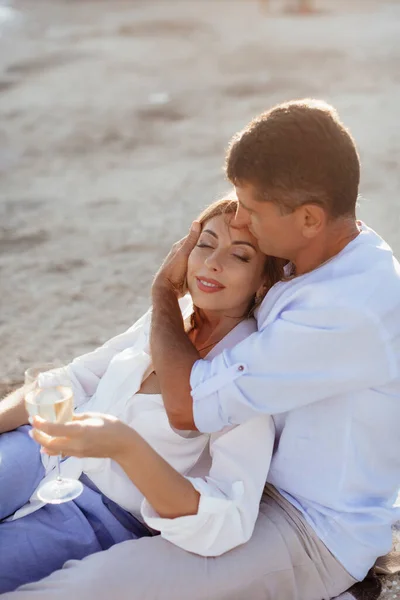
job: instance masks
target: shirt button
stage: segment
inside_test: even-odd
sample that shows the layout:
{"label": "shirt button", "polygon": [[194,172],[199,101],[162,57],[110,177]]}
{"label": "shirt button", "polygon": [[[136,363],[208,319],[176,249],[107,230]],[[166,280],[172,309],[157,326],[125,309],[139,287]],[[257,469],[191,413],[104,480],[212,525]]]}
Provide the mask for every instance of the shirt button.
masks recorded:
{"label": "shirt button", "polygon": [[239,371],[244,371],[244,367],[243,365],[239,365],[237,369]]}

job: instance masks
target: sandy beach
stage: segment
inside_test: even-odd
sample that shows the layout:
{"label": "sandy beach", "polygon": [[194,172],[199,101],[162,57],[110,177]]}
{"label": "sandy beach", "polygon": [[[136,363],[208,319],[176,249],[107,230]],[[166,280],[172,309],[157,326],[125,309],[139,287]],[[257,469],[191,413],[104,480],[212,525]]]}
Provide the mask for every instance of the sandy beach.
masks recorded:
{"label": "sandy beach", "polygon": [[[382,235],[400,257],[400,0],[315,0],[316,13],[300,16],[288,10],[295,0],[272,0],[268,3],[251,0],[74,0],[0,0],[0,396],[23,379],[23,371],[32,364],[55,359],[63,362],[92,349],[128,327],[148,306],[152,276],[173,242],[185,234],[193,218],[208,203],[230,189],[223,175],[224,151],[231,136],[257,114],[278,102],[307,96],[323,98],[335,105],[357,140],[362,163],[362,179],[359,216]],[[392,580],[382,597],[395,598],[400,581]]]}
{"label": "sandy beach", "polygon": [[56,359],[65,361],[96,346],[128,326],[148,306],[151,278],[173,241],[183,236],[199,210],[229,188],[223,177],[224,150],[232,134],[245,125],[251,117],[282,100],[308,96],[321,97],[335,104],[358,142],[363,168],[359,215],[400,253],[400,168],[400,3],[391,1],[315,1],[318,13],[303,17],[285,11],[290,1],[272,0],[268,10],[256,0],[64,1],[23,0],[0,3],[0,273],[1,284],[0,347],[0,380],[3,386],[20,380],[25,368],[35,362]]}

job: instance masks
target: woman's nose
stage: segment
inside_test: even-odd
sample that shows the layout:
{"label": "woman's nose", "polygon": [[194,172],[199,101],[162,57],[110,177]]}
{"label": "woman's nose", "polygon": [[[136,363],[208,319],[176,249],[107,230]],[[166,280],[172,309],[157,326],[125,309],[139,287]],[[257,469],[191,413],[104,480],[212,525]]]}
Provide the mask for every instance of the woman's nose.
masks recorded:
{"label": "woman's nose", "polygon": [[205,264],[207,268],[214,272],[219,272],[222,270],[221,265],[215,252],[206,257]]}

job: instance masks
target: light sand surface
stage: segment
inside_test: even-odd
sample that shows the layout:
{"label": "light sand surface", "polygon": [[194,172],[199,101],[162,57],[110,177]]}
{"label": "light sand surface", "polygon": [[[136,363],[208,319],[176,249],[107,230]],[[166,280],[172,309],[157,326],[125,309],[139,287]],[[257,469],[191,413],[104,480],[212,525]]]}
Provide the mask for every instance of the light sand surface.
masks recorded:
{"label": "light sand surface", "polygon": [[[230,137],[253,116],[280,101],[307,96],[321,97],[335,104],[358,142],[363,168],[359,216],[381,233],[400,256],[400,2],[380,0],[316,0],[317,14],[302,17],[284,12],[290,1],[271,0],[268,12],[264,3],[253,0],[204,0],[58,1],[25,0],[8,3],[0,0],[0,382],[0,392],[21,379],[24,369],[33,363],[56,358],[66,361],[93,348],[130,325],[148,305],[152,276],[174,240],[183,236],[198,211],[228,188],[222,172],[224,149]],[[400,596],[400,581],[395,579],[387,584],[384,598]]]}
{"label": "light sand surface", "polygon": [[0,380],[4,385],[20,379],[24,369],[32,363],[55,358],[65,361],[96,346],[128,326],[148,306],[151,278],[173,241],[183,236],[198,211],[228,188],[223,175],[224,150],[231,135],[247,123],[251,117],[280,101],[306,96],[320,97],[334,103],[357,139],[363,166],[360,215],[400,253],[400,165],[400,3],[392,1],[316,1],[317,15],[300,16],[284,12],[285,0],[271,0],[269,13],[255,0],[204,0],[58,1],[26,0],[0,4],[0,273],[1,287],[0,340]]}

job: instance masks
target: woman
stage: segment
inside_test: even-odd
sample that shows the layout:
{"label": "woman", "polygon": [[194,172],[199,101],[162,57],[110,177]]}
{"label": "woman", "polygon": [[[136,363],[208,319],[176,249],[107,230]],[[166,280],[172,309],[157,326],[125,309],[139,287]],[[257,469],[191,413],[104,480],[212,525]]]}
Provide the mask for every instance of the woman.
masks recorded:
{"label": "woman", "polygon": [[[65,425],[48,424],[36,416],[31,436],[45,449],[40,461],[39,446],[20,429],[0,436],[0,452],[5,459],[0,467],[0,491],[7,490],[7,502],[3,503],[0,492],[0,506],[7,506],[8,513],[2,514],[0,528],[1,541],[8,549],[7,556],[1,558],[0,592],[12,590],[23,583],[41,578],[58,568],[68,559],[83,557],[122,541],[160,532],[162,536],[184,549],[207,556],[215,556],[249,540],[253,530],[272,452],[274,433],[272,418],[265,416],[211,435],[194,432],[177,432],[169,424],[149,353],[150,311],[130,329],[95,351],[76,359],[64,369],[41,374],[38,381],[41,387],[64,384],[65,371],[74,391],[76,410],[75,421]],[[237,207],[236,200],[225,199],[211,205],[199,218],[202,228],[201,236],[189,259],[187,277],[188,295],[181,300],[182,316],[186,320],[188,335],[202,357],[211,357],[234,345],[257,329],[252,313],[267,291],[282,275],[282,263],[262,254],[249,230],[235,228],[231,222]],[[72,502],[59,505],[43,505],[37,498],[37,487],[56,476],[53,455],[61,453],[70,457],[63,462],[62,475],[80,478],[84,486],[83,494]],[[6,466],[14,449],[20,462],[20,468]]]}

